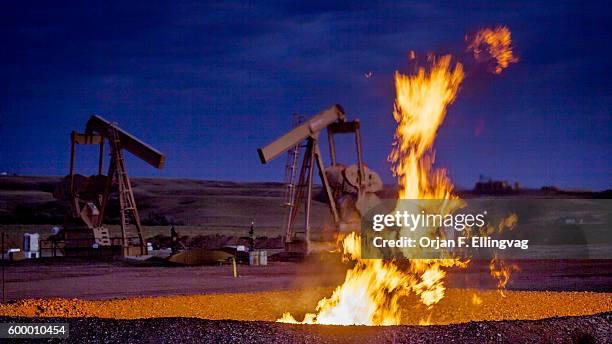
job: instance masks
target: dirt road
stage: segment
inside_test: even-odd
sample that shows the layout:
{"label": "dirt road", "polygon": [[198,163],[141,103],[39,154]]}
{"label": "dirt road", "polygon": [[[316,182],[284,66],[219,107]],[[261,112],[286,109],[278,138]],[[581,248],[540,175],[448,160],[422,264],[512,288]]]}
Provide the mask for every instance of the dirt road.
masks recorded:
{"label": "dirt road", "polygon": [[[64,259],[54,262],[24,262],[6,267],[6,300],[53,297],[88,299],[102,299],[141,296],[224,293],[301,289],[308,287],[333,287],[342,282],[347,267],[336,261],[313,261],[305,264],[285,263],[272,263],[267,267],[238,266],[239,278],[233,278],[231,266],[168,267],[134,266],[119,262],[95,262],[72,261]],[[508,286],[509,290],[587,291],[612,292],[612,261],[518,261],[521,271],[513,273]],[[488,262],[473,262],[464,270],[451,270],[447,278],[447,287],[456,288],[496,289],[496,281],[489,276]]]}

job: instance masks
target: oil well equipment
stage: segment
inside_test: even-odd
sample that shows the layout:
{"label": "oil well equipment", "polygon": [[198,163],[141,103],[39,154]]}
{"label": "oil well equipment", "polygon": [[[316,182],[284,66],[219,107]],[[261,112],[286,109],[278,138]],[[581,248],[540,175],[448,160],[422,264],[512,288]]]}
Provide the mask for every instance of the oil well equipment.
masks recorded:
{"label": "oil well equipment", "polygon": [[[286,204],[288,215],[286,219],[284,241],[286,251],[307,253],[320,247],[324,247],[332,241],[334,236],[330,238],[324,235],[317,238],[312,231],[312,211],[314,179],[314,170],[316,165],[322,187],[323,194],[327,201],[331,215],[333,234],[358,230],[361,215],[380,202],[375,193],[382,189],[383,185],[380,177],[363,163],[360,123],[359,119],[349,120],[341,105],[335,105],[306,120],[296,123],[293,129],[267,145],[257,150],[261,161],[264,165],[284,153],[288,153],[285,179],[287,190]],[[334,137],[339,134],[354,134],[357,163],[350,165],[341,164],[338,160],[339,153],[336,149]],[[327,130],[327,139],[331,165],[325,165],[320,149],[320,135],[323,130]],[[302,203],[304,207],[304,226],[300,230],[295,222]],[[304,149],[303,159],[298,173],[298,164],[302,148]]]}
{"label": "oil well equipment", "polygon": [[[134,256],[147,254],[147,247],[143,235],[142,227],[131,182],[126,167],[124,152],[129,152],[157,169],[162,169],[166,157],[154,148],[143,142],[117,125],[97,115],[92,115],[86,125],[85,132],[81,133],[75,131],[71,132],[70,165],[69,173],[55,191],[53,196],[66,204],[68,210],[63,227],[53,240],[60,242],[65,255],[70,256],[88,255],[92,253],[113,255]],[[76,147],[80,145],[98,145],[98,173],[88,177],[75,173]],[[121,232],[121,237],[111,237],[108,227],[104,223],[105,217],[115,195],[118,202],[118,215]],[[106,175],[103,174],[105,149],[108,142],[110,157]]]}

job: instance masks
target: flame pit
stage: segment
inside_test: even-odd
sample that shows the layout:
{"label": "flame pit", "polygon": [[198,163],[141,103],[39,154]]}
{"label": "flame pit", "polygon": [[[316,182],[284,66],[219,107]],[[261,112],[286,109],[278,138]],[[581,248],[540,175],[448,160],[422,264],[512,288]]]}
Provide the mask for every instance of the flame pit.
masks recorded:
{"label": "flame pit", "polygon": [[[288,310],[295,314],[301,315],[310,310],[320,297],[327,295],[331,291],[327,288],[320,288],[315,290],[220,294],[132,298],[109,300],[47,299],[29,299],[0,305],[0,316],[41,317],[92,317],[122,319],[174,317],[190,317],[214,320],[227,319],[245,321],[275,321],[280,310]],[[400,325],[417,325],[422,324],[437,325],[489,320],[533,320],[561,316],[581,316],[612,311],[612,293],[520,291],[505,291],[506,297],[501,297],[497,290],[458,289],[452,288],[446,290],[446,296],[431,311],[424,305],[414,306],[419,303],[416,296],[407,297],[399,301],[399,307],[403,310]]]}

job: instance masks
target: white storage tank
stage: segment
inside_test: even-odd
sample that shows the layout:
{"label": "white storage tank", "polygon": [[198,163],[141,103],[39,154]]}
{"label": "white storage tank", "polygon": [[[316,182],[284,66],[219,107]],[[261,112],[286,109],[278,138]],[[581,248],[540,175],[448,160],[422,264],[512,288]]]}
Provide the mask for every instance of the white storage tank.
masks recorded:
{"label": "white storage tank", "polygon": [[259,252],[257,251],[250,251],[249,254],[249,265],[254,266],[260,265],[259,264]]}
{"label": "white storage tank", "polygon": [[262,250],[260,251],[259,252],[259,265],[266,266],[267,264],[267,251],[263,250]]}
{"label": "white storage tank", "polygon": [[260,266],[266,266],[267,264],[267,251],[263,250],[257,250],[249,252],[249,265]]}
{"label": "white storage tank", "polygon": [[23,249],[26,258],[40,258],[40,252],[39,241],[40,235],[37,233],[24,233],[23,242]]}

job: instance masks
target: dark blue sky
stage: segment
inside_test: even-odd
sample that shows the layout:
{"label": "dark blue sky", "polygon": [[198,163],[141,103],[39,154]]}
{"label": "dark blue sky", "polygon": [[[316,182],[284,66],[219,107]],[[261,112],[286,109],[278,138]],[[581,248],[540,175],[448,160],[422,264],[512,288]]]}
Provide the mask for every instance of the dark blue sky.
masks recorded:
{"label": "dark blue sky", "polygon": [[[612,54],[609,4],[592,2],[516,3],[499,6],[497,1],[456,3],[381,2],[366,6],[328,1],[296,3],[241,2],[218,4],[190,2],[61,2],[3,1],[0,7],[0,77],[2,84],[0,91],[0,171],[39,175],[65,175],[68,168],[70,130],[80,130],[93,112],[107,117],[167,154],[167,167],[159,172],[132,157],[127,163],[131,175],[218,179],[243,181],[282,180],[284,157],[269,165],[260,165],[256,149],[288,130],[293,112],[311,115],[335,103],[341,103],[351,118],[361,118],[366,162],[381,174],[386,182],[393,182],[386,159],[390,149],[395,125],[392,115],[394,89],[392,77],[395,70],[408,71],[407,51],[451,53],[465,64],[467,75],[456,102],[451,106],[436,142],[438,165],[447,167],[455,184],[470,187],[480,174],[533,186],[550,185],[598,189],[612,188],[612,162],[612,89],[610,85]],[[512,32],[516,53],[521,59],[498,76],[488,73],[465,52],[464,34],[499,24],[507,25]],[[94,173],[94,150],[81,149],[78,163],[82,173]],[[368,70],[373,72],[371,79],[363,76]]]}

